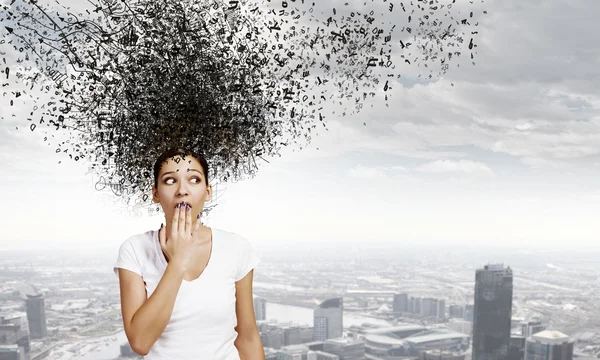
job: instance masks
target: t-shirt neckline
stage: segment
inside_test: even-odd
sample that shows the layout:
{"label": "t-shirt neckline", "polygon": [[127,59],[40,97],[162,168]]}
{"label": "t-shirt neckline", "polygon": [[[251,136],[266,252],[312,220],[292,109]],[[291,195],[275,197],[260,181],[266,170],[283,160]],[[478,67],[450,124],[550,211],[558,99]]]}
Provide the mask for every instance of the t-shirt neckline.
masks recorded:
{"label": "t-shirt neckline", "polygon": [[[197,278],[190,281],[183,279],[182,284],[190,284],[198,281],[204,277],[212,263],[215,252],[215,229],[211,227],[211,251],[208,262],[201,274]],[[159,230],[155,230],[153,237],[154,248],[164,270],[168,266],[168,262],[166,260],[165,256],[162,251],[158,237]]]}

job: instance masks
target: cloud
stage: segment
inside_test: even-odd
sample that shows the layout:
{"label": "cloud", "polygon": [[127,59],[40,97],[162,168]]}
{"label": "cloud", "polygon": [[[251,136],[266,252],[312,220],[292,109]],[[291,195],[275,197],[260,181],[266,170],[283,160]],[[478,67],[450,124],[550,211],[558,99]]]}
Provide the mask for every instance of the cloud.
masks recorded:
{"label": "cloud", "polygon": [[[443,80],[435,82],[422,82],[406,87],[400,86],[402,82],[394,84],[389,108],[381,100],[369,100],[360,114],[330,118],[331,131],[313,140],[313,146],[321,150],[320,156],[333,156],[342,152],[370,150],[420,159],[439,160],[468,159],[473,154],[449,151],[443,154],[438,150],[443,147],[469,147],[509,155],[529,167],[550,168],[570,167],[580,171],[595,166],[600,157],[600,97],[596,94],[600,83],[600,69],[596,66],[600,55],[600,48],[593,46],[597,21],[594,15],[600,11],[600,3],[590,3],[582,0],[568,1],[524,2],[515,0],[486,1],[482,8],[488,11],[488,15],[481,18],[479,27],[480,37],[475,67],[466,62],[459,68],[451,68]],[[316,156],[317,152],[310,149],[299,154],[307,157]],[[380,99],[386,94],[380,89],[378,95]]]}
{"label": "cloud", "polygon": [[376,167],[359,164],[353,168],[348,171],[348,175],[351,177],[363,179],[388,179],[403,173],[407,172],[407,168],[400,166],[380,166]]}
{"label": "cloud", "polygon": [[[328,158],[355,151],[371,151],[422,160],[481,161],[487,163],[486,159],[473,159],[473,152],[439,149],[470,148],[511,156],[527,166],[543,168],[558,167],[595,168],[600,159],[600,96],[596,95],[600,82],[600,70],[596,65],[600,48],[593,47],[596,25],[594,14],[600,12],[600,3],[581,0],[566,1],[552,0],[526,3],[517,0],[487,1],[470,5],[489,12],[480,18],[476,63],[473,67],[468,58],[459,68],[451,67],[444,78],[436,82],[415,82],[409,77],[394,83],[388,108],[381,99],[387,94],[378,88],[378,99],[366,101],[362,113],[342,116],[337,104],[329,103],[323,111],[338,110],[335,115],[326,117],[329,132],[320,128],[313,131],[312,144],[301,151],[292,153],[291,148],[284,148],[282,160],[292,162],[315,158]],[[316,7],[327,15],[336,7],[343,7],[342,1],[329,5],[318,3]],[[387,4],[372,3],[368,6],[381,6],[376,10],[391,17],[398,14],[386,12]]]}
{"label": "cloud", "polygon": [[480,30],[479,58],[476,66],[466,71],[453,72],[449,77],[473,82],[502,84],[537,83],[543,86],[553,85],[571,92],[579,92],[593,94],[598,90],[596,85],[600,79],[600,69],[594,65],[600,55],[600,48],[589,45],[595,43],[596,35],[593,30],[597,27],[597,15],[600,11],[600,3],[582,0],[517,1],[490,1],[488,9],[489,15],[481,19]]}
{"label": "cloud", "polygon": [[462,174],[466,174],[476,176],[493,176],[494,172],[486,165],[482,163],[464,160],[452,161],[454,160],[437,160],[419,166],[415,169],[417,172],[430,173],[441,173]]}

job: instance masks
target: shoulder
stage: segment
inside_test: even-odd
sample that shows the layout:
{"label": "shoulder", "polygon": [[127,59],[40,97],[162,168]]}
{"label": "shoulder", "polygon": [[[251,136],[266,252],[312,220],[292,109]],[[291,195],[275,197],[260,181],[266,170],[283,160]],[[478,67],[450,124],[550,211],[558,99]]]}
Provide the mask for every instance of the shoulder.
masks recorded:
{"label": "shoulder", "polygon": [[227,245],[229,249],[236,250],[244,250],[252,246],[251,242],[245,237],[235,232],[229,231],[222,229],[216,228],[212,228],[213,234],[214,239],[223,243]]}
{"label": "shoulder", "polygon": [[154,239],[156,235],[156,230],[148,230],[148,231],[130,236],[126,240],[122,242],[119,248],[119,253],[127,252],[139,258],[147,257],[151,252]]}
{"label": "shoulder", "polygon": [[219,228],[211,227],[211,228],[213,232],[213,236],[220,240],[221,241],[233,242],[240,241],[244,241],[245,239],[239,234],[235,232],[229,231]]}
{"label": "shoulder", "polygon": [[117,268],[123,268],[137,273],[143,277],[145,266],[148,262],[148,259],[152,258],[152,242],[155,236],[155,231],[149,231],[137,234],[129,237],[121,244],[119,248],[117,261],[113,268],[114,272],[118,275]]}

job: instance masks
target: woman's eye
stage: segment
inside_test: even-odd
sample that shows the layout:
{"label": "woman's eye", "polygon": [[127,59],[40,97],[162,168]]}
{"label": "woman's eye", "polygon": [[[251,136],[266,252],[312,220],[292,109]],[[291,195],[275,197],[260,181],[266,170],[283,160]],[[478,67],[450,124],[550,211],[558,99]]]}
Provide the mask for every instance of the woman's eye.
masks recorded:
{"label": "woman's eye", "polygon": [[[164,184],[173,184],[175,180],[176,179],[171,178],[167,178],[164,182],[166,183]],[[194,177],[190,179],[195,183],[201,183],[201,179],[197,177]]]}

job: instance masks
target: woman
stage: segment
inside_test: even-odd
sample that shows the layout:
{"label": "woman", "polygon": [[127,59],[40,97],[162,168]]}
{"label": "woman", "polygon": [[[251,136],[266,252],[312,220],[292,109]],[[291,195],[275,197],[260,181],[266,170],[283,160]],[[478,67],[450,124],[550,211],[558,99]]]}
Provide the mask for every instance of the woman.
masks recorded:
{"label": "woman", "polygon": [[120,280],[121,309],[126,335],[133,350],[151,360],[175,360],[200,359],[204,360],[265,359],[264,351],[255,320],[252,289],[253,270],[260,261],[249,242],[235,233],[203,226],[200,215],[212,192],[212,188],[208,183],[208,165],[205,159],[192,151],[181,149],[166,151],[159,157],[154,166],[153,202],[160,204],[168,221],[158,230],[152,230],[129,238],[121,246],[114,270]]}

